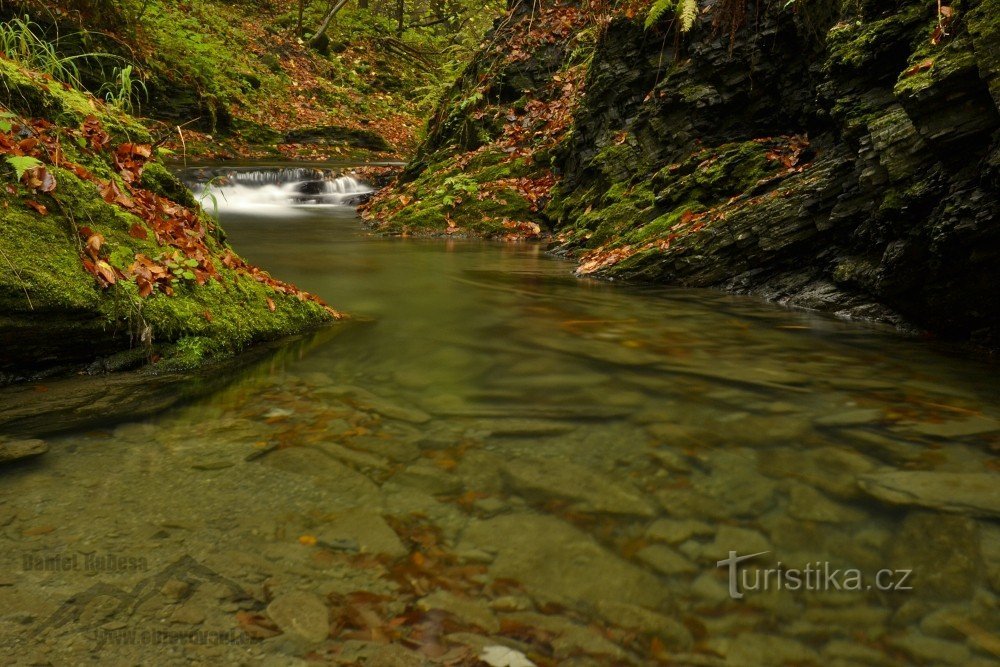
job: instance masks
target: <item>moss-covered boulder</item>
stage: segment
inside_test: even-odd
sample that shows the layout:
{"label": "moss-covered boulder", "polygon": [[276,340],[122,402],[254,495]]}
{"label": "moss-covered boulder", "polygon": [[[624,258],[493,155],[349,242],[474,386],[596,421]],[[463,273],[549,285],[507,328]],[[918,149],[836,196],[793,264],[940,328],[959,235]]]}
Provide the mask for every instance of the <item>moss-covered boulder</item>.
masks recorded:
{"label": "moss-covered boulder", "polygon": [[10,111],[0,114],[0,275],[0,380],[7,381],[108,358],[107,368],[127,368],[153,362],[156,369],[189,367],[234,354],[259,341],[273,339],[331,321],[339,315],[315,297],[279,281],[239,258],[228,245],[218,224],[203,213],[187,191],[156,159],[153,138],[143,126],[99,101],[0,58],[0,102]]}

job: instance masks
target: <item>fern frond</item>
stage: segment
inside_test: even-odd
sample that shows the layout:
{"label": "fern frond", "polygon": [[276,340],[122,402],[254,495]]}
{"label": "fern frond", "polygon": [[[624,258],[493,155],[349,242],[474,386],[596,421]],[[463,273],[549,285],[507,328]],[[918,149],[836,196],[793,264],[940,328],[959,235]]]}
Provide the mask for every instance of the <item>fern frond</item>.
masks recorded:
{"label": "fern frond", "polygon": [[693,26],[698,14],[698,4],[697,0],[681,0],[678,9],[678,15],[680,22],[680,30],[685,33],[689,31]]}
{"label": "fern frond", "polygon": [[676,9],[678,0],[656,0],[650,8],[644,23],[646,29],[650,28],[654,25],[669,11]]}

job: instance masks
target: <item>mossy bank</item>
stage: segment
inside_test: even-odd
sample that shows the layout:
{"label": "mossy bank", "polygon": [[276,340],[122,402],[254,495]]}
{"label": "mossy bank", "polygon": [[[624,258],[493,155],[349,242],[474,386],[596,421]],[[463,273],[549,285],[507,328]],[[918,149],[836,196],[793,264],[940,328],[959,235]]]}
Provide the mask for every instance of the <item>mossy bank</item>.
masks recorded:
{"label": "mossy bank", "polygon": [[188,368],[236,354],[250,345],[328,323],[339,315],[318,299],[275,279],[240,259],[226,243],[224,232],[156,158],[155,137],[128,116],[92,98],[0,58],[0,101],[5,109],[0,120],[4,157],[0,170],[0,383],[83,367],[94,371],[145,366],[153,370]]}
{"label": "mossy bank", "polygon": [[[371,224],[385,231],[442,232],[453,226],[475,234],[482,228],[484,196],[443,199],[459,166],[468,191],[481,192],[496,175],[473,167],[484,152],[501,150],[511,174],[551,175],[553,188],[510,216],[532,222],[555,239],[557,252],[579,259],[581,273],[687,286],[718,287],[853,318],[886,321],[992,347],[1000,346],[1000,308],[994,291],[1000,282],[1000,228],[996,221],[1000,175],[1000,8],[995,0],[955,0],[939,14],[937,2],[915,1],[798,0],[792,3],[707,2],[686,33],[669,13],[647,28],[643,7],[594,13],[574,4],[545,3],[533,13],[525,2],[513,8],[431,119],[425,143],[400,181],[368,208]],[[445,205],[446,216],[425,214],[428,202]]]}

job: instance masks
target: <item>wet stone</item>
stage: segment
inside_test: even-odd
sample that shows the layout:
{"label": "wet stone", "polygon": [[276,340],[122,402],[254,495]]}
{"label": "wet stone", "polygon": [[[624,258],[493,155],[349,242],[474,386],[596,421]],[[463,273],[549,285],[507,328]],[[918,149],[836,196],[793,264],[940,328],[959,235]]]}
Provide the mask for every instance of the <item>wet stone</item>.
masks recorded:
{"label": "wet stone", "polygon": [[480,600],[464,597],[445,591],[436,591],[416,602],[418,607],[424,612],[438,609],[449,613],[464,624],[471,624],[491,634],[499,632],[500,624],[489,605]]}
{"label": "wet stone", "polygon": [[714,528],[708,523],[694,519],[669,519],[665,518],[657,520],[647,528],[645,535],[648,539],[673,544],[678,544],[692,537],[712,535]]}
{"label": "wet stone", "polygon": [[668,592],[654,575],[622,559],[603,548],[588,535],[555,518],[529,513],[506,514],[486,521],[472,521],[464,532],[459,549],[478,548],[498,554],[490,567],[491,576],[523,582],[534,595],[542,599],[565,603],[583,602],[594,605],[606,600],[625,600],[655,609],[664,602]]}
{"label": "wet stone", "polygon": [[652,545],[642,549],[636,553],[636,558],[659,572],[668,576],[695,572],[699,569],[688,558],[664,545]]}
{"label": "wet stone", "polygon": [[714,499],[727,509],[730,516],[758,516],[775,504],[777,485],[772,479],[761,474],[758,470],[758,456],[756,451],[748,448],[714,451],[706,463],[711,472],[707,474],[697,472],[691,475],[692,486],[695,490]]}
{"label": "wet stone", "polygon": [[623,649],[588,627],[580,625],[562,617],[546,615],[530,612],[506,614],[504,618],[554,634],[551,642],[557,657],[564,658],[580,652],[605,656],[616,659],[623,659],[626,655]]}
{"label": "wet stone", "polygon": [[912,434],[946,439],[973,436],[982,436],[1000,431],[1000,421],[987,417],[974,417],[967,419],[949,420],[941,422],[911,422],[899,424],[897,428]]}
{"label": "wet stone", "polygon": [[46,453],[49,449],[48,444],[43,440],[36,439],[22,440],[11,440],[9,441],[0,439],[0,463],[4,463],[38,456]]}
{"label": "wet stone", "polygon": [[391,478],[399,484],[433,495],[459,493],[464,487],[463,479],[453,472],[448,471],[426,460],[422,460],[415,463]]}
{"label": "wet stone", "polygon": [[969,648],[964,644],[925,636],[916,631],[910,631],[902,635],[889,637],[886,642],[894,648],[902,651],[915,660],[926,664],[943,665],[959,665],[964,666],[968,664],[971,656]]}
{"label": "wet stone", "polygon": [[914,600],[959,600],[968,598],[982,578],[983,568],[979,545],[980,541],[977,522],[971,518],[930,512],[913,512],[905,518],[889,543],[889,568],[913,570],[909,584],[913,587],[912,594]]}
{"label": "wet stone", "polygon": [[777,479],[795,478],[824,492],[840,498],[851,499],[863,497],[863,492],[857,487],[858,476],[876,469],[876,462],[865,455],[848,448],[828,446],[804,450],[788,447],[774,448],[761,457],[760,465],[763,472]]}
{"label": "wet stone", "polygon": [[851,409],[843,411],[835,412],[819,417],[813,421],[819,426],[832,427],[840,427],[865,425],[877,423],[884,419],[884,412],[880,409]]}
{"label": "wet stone", "polygon": [[717,561],[728,557],[730,551],[735,551],[742,555],[771,551],[772,547],[767,538],[760,532],[752,529],[723,525],[717,531],[713,542],[703,547],[701,554],[701,560]]}
{"label": "wet stone", "polygon": [[769,635],[753,633],[744,633],[735,637],[711,639],[705,644],[711,649],[725,656],[727,665],[746,667],[771,667],[775,665],[796,664],[813,664],[818,662],[819,655],[812,649],[800,642],[776,635]]}
{"label": "wet stone", "polygon": [[284,633],[311,643],[323,641],[327,636],[330,630],[329,611],[324,601],[316,595],[302,592],[292,592],[277,596],[267,607],[267,614]]}
{"label": "wet stone", "polygon": [[790,491],[787,511],[791,517],[804,521],[813,521],[827,523],[850,523],[862,521],[866,518],[865,513],[855,509],[833,501],[811,487],[797,483],[792,485]]}
{"label": "wet stone", "polygon": [[690,650],[694,643],[691,633],[683,623],[663,614],[632,604],[621,602],[605,601],[598,604],[598,612],[611,624],[649,634],[657,637],[664,643],[665,647],[672,651],[681,651]]}
{"label": "wet stone", "polygon": [[870,495],[882,501],[896,505],[915,505],[952,513],[995,518],[1000,517],[1000,473],[966,473],[927,471],[889,471],[862,476],[858,481],[860,488]]}
{"label": "wet stone", "polygon": [[356,543],[361,552],[368,553],[384,554],[394,558],[405,556],[408,551],[397,535],[379,513],[367,508],[355,508],[341,514],[317,531],[317,543],[321,545],[327,544],[336,545],[347,543]]}
{"label": "wet stone", "polygon": [[577,510],[599,513],[644,516],[655,516],[656,510],[634,487],[613,477],[567,461],[551,459],[514,459],[506,463],[504,471],[512,489],[527,498],[536,498],[542,500],[549,498],[562,498],[574,501]]}

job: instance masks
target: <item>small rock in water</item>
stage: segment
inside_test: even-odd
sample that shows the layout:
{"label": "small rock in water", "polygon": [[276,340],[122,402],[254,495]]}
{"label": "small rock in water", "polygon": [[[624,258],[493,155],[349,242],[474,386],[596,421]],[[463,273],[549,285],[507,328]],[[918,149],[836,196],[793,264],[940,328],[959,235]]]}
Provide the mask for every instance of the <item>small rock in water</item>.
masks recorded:
{"label": "small rock in water", "polygon": [[27,439],[29,440],[0,441],[0,463],[8,462],[37,456],[46,453],[49,449],[48,445],[45,441],[38,439]]}
{"label": "small rock in water", "polygon": [[526,497],[563,498],[576,501],[578,510],[601,513],[644,516],[654,516],[656,511],[653,505],[636,489],[626,482],[622,482],[612,477],[566,461],[542,459],[514,459],[507,462],[504,470],[511,487]]}
{"label": "small rock in water", "polygon": [[331,523],[320,530],[317,536],[318,542],[335,546],[356,543],[362,552],[384,554],[394,558],[406,555],[408,551],[397,535],[379,513],[370,509],[358,508],[346,512],[334,519]]}
{"label": "small rock in water", "polygon": [[710,535],[715,531],[710,524],[694,519],[668,519],[664,518],[656,521],[647,528],[645,535],[648,539],[675,544],[683,542],[693,536],[701,536]]}
{"label": "small rock in water", "polygon": [[984,416],[978,416],[965,419],[960,419],[937,422],[907,422],[898,424],[898,428],[909,433],[937,438],[957,438],[971,436],[980,436],[1000,431],[1000,421]]}
{"label": "small rock in water", "polygon": [[1000,517],[1000,475],[993,473],[966,473],[923,471],[893,471],[866,475],[859,478],[858,483],[866,493],[887,503],[899,505],[916,505],[954,513],[991,518]]}
{"label": "small rock in water", "polygon": [[663,574],[672,575],[697,572],[698,568],[684,556],[666,546],[657,544],[646,547],[636,553],[636,558]]}
{"label": "small rock in water", "polygon": [[860,511],[833,501],[812,487],[802,484],[795,483],[792,487],[789,494],[788,513],[793,518],[805,521],[812,521],[830,523],[845,523],[862,521],[866,515]]}
{"label": "small rock in water", "polygon": [[674,651],[681,650],[686,651],[692,648],[694,641],[690,631],[680,621],[648,609],[628,603],[611,601],[602,601],[598,606],[598,610],[604,618],[613,624],[621,627],[651,634],[660,638],[668,649]]}
{"label": "small rock in water", "polygon": [[319,642],[327,638],[330,629],[329,612],[327,607],[323,600],[316,595],[302,592],[292,592],[277,596],[267,607],[267,614],[284,633],[300,638],[312,643]]}
{"label": "small rock in water", "polygon": [[884,418],[884,414],[882,410],[876,409],[854,409],[822,416],[816,419],[815,424],[822,426],[842,427],[845,426],[856,426],[864,424],[876,423],[880,421]]}
{"label": "small rock in water", "polygon": [[481,600],[459,596],[450,592],[438,590],[417,601],[417,605],[422,611],[441,610],[451,614],[460,621],[467,624],[471,624],[491,634],[499,632],[500,624],[493,612],[487,604]]}

